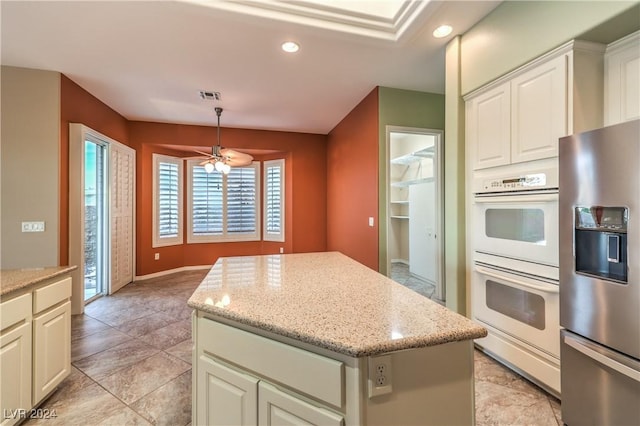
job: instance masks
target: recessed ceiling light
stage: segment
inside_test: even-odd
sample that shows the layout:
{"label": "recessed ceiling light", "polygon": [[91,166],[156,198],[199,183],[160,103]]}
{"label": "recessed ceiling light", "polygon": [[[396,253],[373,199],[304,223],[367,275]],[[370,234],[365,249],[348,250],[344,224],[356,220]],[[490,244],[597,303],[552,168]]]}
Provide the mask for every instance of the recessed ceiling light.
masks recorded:
{"label": "recessed ceiling light", "polygon": [[441,25],[433,31],[433,36],[437,38],[442,38],[448,36],[452,31],[452,27],[448,25]]}
{"label": "recessed ceiling light", "polygon": [[300,47],[296,42],[291,41],[287,41],[282,44],[282,50],[288,53],[294,53],[298,51]]}

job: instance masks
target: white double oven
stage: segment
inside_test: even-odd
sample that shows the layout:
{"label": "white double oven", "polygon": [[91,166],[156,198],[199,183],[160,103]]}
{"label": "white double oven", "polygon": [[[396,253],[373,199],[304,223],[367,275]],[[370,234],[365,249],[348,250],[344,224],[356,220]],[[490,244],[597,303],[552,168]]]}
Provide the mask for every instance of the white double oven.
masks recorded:
{"label": "white double oven", "polygon": [[558,177],[557,158],[475,171],[472,182],[473,197],[472,234],[473,261],[472,284],[472,317],[489,330],[489,337],[475,341],[485,350],[555,394],[560,394],[559,286],[558,209]]}

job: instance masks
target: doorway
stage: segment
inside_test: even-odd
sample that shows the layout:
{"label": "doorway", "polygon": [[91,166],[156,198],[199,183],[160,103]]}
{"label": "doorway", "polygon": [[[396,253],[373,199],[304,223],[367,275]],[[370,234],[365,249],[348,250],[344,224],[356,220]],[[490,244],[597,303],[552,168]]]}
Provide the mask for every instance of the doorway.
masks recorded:
{"label": "doorway", "polygon": [[441,153],[442,131],[438,130],[387,126],[387,200],[387,270],[390,277],[425,296],[441,302],[445,301],[445,289],[442,276],[443,260],[442,224],[442,204]]}
{"label": "doorway", "polygon": [[112,294],[135,278],[135,153],[133,149],[81,124],[70,123],[69,128],[69,264],[78,266],[72,274],[72,314],[81,314],[86,304],[103,295]]}

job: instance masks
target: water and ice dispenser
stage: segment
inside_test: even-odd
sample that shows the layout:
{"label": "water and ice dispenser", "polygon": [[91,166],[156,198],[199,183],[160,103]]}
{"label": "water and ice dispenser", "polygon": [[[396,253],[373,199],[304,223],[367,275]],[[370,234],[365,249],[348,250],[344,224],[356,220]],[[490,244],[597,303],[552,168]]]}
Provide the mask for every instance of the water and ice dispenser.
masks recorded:
{"label": "water and ice dispenser", "polygon": [[574,245],[575,249],[576,273],[587,275],[626,284],[628,279],[627,254],[627,226],[629,215],[628,209],[624,207],[613,207],[592,206],[588,207],[575,207],[575,224]]}

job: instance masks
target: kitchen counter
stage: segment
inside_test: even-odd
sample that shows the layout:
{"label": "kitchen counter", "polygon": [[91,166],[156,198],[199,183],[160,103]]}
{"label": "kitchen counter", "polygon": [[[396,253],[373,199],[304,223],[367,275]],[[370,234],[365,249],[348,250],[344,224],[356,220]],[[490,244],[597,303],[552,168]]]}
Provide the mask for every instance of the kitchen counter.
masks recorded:
{"label": "kitchen counter", "polygon": [[27,289],[31,286],[38,284],[46,280],[66,274],[76,269],[76,266],[60,266],[58,267],[28,268],[20,269],[6,269],[0,270],[0,296],[6,296],[13,292]]}
{"label": "kitchen counter", "polygon": [[338,252],[219,258],[187,303],[195,309],[193,320],[193,418],[195,424],[258,424],[298,423],[350,425],[397,424],[472,424],[474,412],[473,369],[473,339],[487,336],[484,328],[374,271]]}
{"label": "kitchen counter", "polygon": [[487,333],[483,327],[337,252],[221,258],[210,271],[187,303],[195,309],[350,356],[358,357],[484,337]]}

